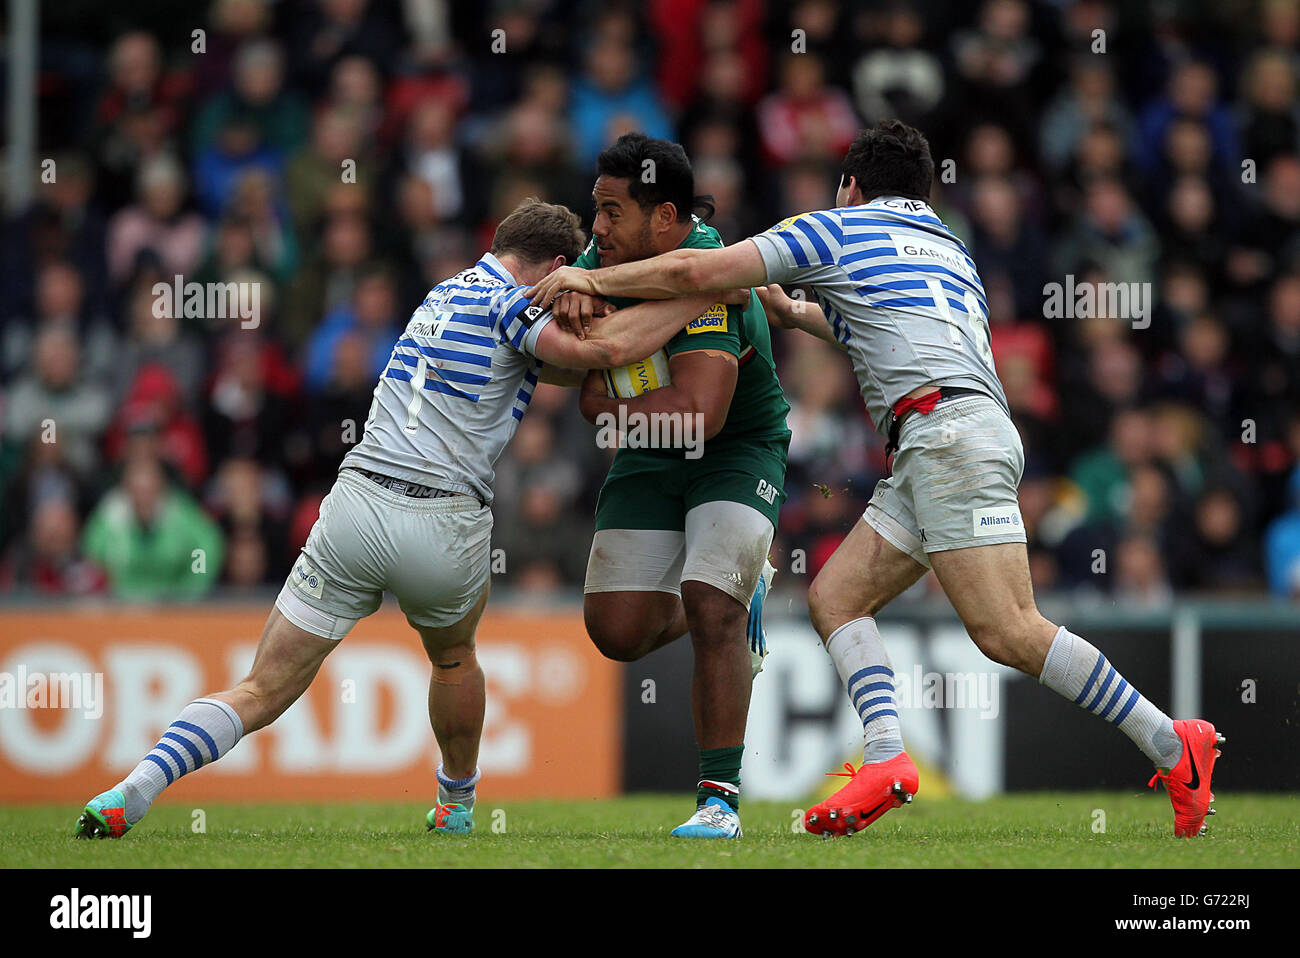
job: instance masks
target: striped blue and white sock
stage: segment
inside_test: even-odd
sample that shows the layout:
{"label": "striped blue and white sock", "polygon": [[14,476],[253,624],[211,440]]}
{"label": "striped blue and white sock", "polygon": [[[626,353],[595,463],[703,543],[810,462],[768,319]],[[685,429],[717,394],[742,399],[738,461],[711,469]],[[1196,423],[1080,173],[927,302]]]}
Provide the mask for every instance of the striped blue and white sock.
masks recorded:
{"label": "striped blue and white sock", "polygon": [[435,773],[438,783],[438,800],[440,804],[461,804],[472,811],[476,798],[476,786],[481,778],[481,770],[476,768],[472,775],[459,780],[449,778],[446,774],[443,764],[439,763]]}
{"label": "striped blue and white sock", "polygon": [[1116,726],[1128,736],[1158,768],[1172,768],[1181,757],[1182,743],[1174,730],[1172,720],[1132,687],[1097,649],[1085,640],[1061,627],[1056,634],[1045,661],[1039,681],[1080,706]]}
{"label": "striped blue and white sock", "polygon": [[243,735],[242,721],[231,706],[216,699],[200,698],[190,703],[171,724],[154,747],[118,787],[126,799],[124,813],[128,822],[135,823],[143,817],[152,803],[165,788],[184,775],[216,760],[232,749]]}
{"label": "striped blue and white sock", "polygon": [[827,640],[826,646],[848,695],[863,724],[865,741],[863,764],[886,761],[901,753],[903,748],[895,695],[894,676],[883,641],[872,617],[863,617],[851,621],[836,629]]}

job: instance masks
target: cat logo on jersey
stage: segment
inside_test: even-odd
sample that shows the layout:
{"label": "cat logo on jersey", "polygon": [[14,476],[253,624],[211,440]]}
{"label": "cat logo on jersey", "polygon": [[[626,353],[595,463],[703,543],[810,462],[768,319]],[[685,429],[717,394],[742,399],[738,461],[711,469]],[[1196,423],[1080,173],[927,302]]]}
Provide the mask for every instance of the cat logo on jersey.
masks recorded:
{"label": "cat logo on jersey", "polygon": [[687,334],[693,334],[710,331],[718,331],[725,332],[727,328],[727,306],[720,302],[712,305],[709,309],[694,320],[687,327]]}

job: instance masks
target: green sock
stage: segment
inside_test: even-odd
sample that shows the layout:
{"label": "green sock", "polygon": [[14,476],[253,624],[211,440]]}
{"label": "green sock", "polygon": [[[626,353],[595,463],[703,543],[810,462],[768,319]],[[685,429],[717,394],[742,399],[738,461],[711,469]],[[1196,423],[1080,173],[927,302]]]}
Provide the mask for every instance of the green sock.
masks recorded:
{"label": "green sock", "polygon": [[743,744],[738,746],[699,750],[700,779],[697,791],[697,804],[702,806],[709,797],[715,796],[723,799],[734,809],[739,810],[740,772],[744,748]]}

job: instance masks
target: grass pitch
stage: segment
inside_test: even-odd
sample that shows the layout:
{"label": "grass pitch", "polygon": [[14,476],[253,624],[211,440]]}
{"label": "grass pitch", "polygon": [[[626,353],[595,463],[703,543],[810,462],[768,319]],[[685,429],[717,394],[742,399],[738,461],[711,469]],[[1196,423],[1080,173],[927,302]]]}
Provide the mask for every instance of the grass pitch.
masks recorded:
{"label": "grass pitch", "polygon": [[123,840],[82,842],[71,837],[79,807],[0,806],[0,866],[9,868],[294,867],[363,868],[496,867],[989,868],[1087,867],[1096,868],[1300,867],[1300,795],[1220,794],[1208,837],[1190,841],[1173,839],[1171,810],[1165,795],[1102,792],[1018,794],[981,802],[918,799],[849,839],[826,840],[794,831],[795,811],[791,804],[747,801],[741,805],[745,836],[741,841],[695,841],[670,838],[669,831],[692,811],[693,796],[638,796],[587,802],[538,801],[495,804],[485,795],[475,812],[476,832],[467,836],[429,834],[424,828],[425,805],[398,803],[315,804],[205,804],[205,833],[193,832],[194,808],[164,801]]}

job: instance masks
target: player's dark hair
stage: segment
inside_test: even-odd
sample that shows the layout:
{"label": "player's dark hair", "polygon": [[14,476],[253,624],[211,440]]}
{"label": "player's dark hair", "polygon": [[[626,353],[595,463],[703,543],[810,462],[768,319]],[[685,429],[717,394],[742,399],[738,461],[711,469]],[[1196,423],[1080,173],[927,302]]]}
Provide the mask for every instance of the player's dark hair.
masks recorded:
{"label": "player's dark hair", "polygon": [[491,250],[494,255],[512,254],[531,264],[551,262],[556,256],[564,256],[567,264],[573,264],[581,254],[587,241],[577,214],[562,205],[545,203],[533,196],[522,201],[517,208],[500,223],[495,233]]}
{"label": "player's dark hair", "polygon": [[675,204],[677,222],[686,221],[694,211],[705,221],[714,214],[713,196],[694,194],[694,173],[686,153],[681,145],[671,141],[648,137],[645,133],[633,132],[620,136],[614,143],[599,154],[597,162],[598,175],[627,180],[629,194],[643,210],[667,202]]}
{"label": "player's dark hair", "polygon": [[841,186],[847,186],[850,177],[855,177],[865,202],[880,196],[894,195],[929,202],[934,170],[934,165],[928,142],[921,132],[897,120],[882,120],[873,127],[858,133],[841,165]]}

